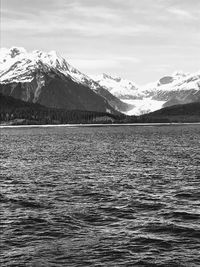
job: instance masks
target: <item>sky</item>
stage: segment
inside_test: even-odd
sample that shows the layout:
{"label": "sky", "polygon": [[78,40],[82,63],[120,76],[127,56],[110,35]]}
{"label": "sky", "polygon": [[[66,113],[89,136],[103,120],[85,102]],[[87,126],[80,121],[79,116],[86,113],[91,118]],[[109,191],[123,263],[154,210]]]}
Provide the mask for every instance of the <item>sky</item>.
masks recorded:
{"label": "sky", "polygon": [[55,50],[67,60],[71,64],[84,73],[93,75],[98,74],[105,73],[131,80],[139,84],[143,84],[157,80],[166,75],[171,75],[174,71],[195,72],[200,70],[200,0],[78,0],[0,0],[1,6],[1,33],[0,46],[8,48],[14,46],[24,47],[28,51],[39,49],[45,51]]}

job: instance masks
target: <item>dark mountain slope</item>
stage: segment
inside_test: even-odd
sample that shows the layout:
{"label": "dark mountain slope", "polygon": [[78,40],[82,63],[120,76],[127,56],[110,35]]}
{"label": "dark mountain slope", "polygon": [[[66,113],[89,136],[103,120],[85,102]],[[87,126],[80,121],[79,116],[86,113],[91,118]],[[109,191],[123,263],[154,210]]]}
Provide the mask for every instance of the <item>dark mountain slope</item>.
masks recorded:
{"label": "dark mountain slope", "polygon": [[[69,110],[83,110],[103,112],[118,113],[108,102],[107,100],[96,93],[89,88],[81,84],[75,82],[71,79],[66,77],[60,77],[51,71],[48,75],[44,73],[36,74],[34,79],[30,82],[26,83],[22,83],[0,84],[0,93],[11,96],[15,98],[27,101],[41,104],[47,107],[56,108],[63,108]],[[41,80],[45,81],[45,83],[41,84]]]}
{"label": "dark mountain slope", "polygon": [[0,110],[1,112],[13,110],[18,108],[21,109],[25,108],[40,109],[45,109],[45,107],[39,104],[36,104],[28,102],[23,101],[19,99],[16,99],[12,97],[8,96],[6,96],[0,93]]}
{"label": "dark mountain slope", "polygon": [[176,105],[164,108],[161,109],[154,112],[148,114],[148,116],[168,116],[185,115],[199,115],[200,117],[200,102],[194,102],[196,103],[192,103],[180,105]]}
{"label": "dark mountain slope", "polygon": [[170,106],[170,107],[163,108],[154,112],[140,116],[139,120],[143,122],[200,122],[200,102],[194,102],[196,103],[191,103],[187,104]]}
{"label": "dark mountain slope", "polygon": [[0,61],[0,92],[6,95],[9,95],[22,100],[36,103],[40,103],[48,107],[98,111],[103,112],[118,113],[118,111],[126,111],[131,108],[128,104],[124,103],[116,97],[114,96],[86,75],[82,73],[77,69],[68,64],[66,60],[58,55],[54,50],[48,53],[40,51],[26,52],[26,49],[14,47],[9,49],[3,49],[1,53],[2,57]]}
{"label": "dark mountain slope", "polygon": [[54,108],[48,108],[41,105],[23,101],[22,100],[0,94],[0,122],[6,124],[51,124],[74,123],[100,123],[113,122],[117,120],[119,116],[111,114],[102,112],[74,110],[58,109]]}

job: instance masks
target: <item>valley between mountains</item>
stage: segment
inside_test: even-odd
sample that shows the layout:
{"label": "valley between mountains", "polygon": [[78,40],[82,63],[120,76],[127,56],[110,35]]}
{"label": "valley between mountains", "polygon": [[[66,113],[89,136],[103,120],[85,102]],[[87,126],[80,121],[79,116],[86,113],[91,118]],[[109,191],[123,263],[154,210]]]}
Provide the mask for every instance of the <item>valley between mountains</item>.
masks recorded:
{"label": "valley between mountains", "polygon": [[[65,59],[54,51],[48,52],[49,53],[36,50],[28,53],[24,48],[13,47],[9,49],[3,47],[0,51],[0,82],[1,104],[1,114],[5,120],[5,112],[11,112],[11,102],[5,100],[5,97],[10,97],[16,100],[22,103],[27,102],[29,106],[36,104],[39,109],[43,107],[49,110],[60,110],[89,112],[108,114],[104,116],[117,116],[118,120],[127,120],[127,115],[134,117],[140,117],[144,114],[153,114],[152,112],[162,109],[170,118],[169,107],[179,107],[179,116],[180,114],[180,105],[190,113],[193,108],[193,119],[198,121],[198,111],[200,100],[200,71],[193,73],[188,73],[176,72],[171,75],[167,75],[156,81],[143,86],[139,86],[134,82],[119,77],[115,77],[105,74],[93,76],[90,77],[69,64]],[[183,114],[182,121],[188,114]],[[7,108],[5,103],[10,104]],[[19,102],[16,107],[19,109]],[[190,108],[185,108],[188,104]]]}

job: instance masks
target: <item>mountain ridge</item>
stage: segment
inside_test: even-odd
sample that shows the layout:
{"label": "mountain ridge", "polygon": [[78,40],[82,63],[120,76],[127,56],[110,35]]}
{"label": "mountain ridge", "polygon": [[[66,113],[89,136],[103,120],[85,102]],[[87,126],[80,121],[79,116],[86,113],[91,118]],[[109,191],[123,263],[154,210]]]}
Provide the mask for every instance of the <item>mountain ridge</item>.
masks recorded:
{"label": "mountain ridge", "polygon": [[[101,102],[102,108],[98,107],[97,111],[109,111],[113,113],[119,112],[120,110],[124,111],[129,109],[129,105],[123,102],[103,88],[89,77],[67,63],[65,59],[60,56],[54,51],[48,53],[36,50],[32,52],[26,52],[26,49],[14,47],[10,49],[2,49],[0,53],[2,59],[0,66],[0,76],[1,92],[5,94],[8,90],[11,96],[14,96],[13,91],[17,86],[22,88],[22,92],[20,96],[18,93],[18,98],[27,101],[39,102],[46,105],[48,104],[42,100],[41,101],[40,95],[47,83],[47,73],[49,79],[60,79],[60,83],[65,83],[65,92],[68,91],[68,96],[72,95],[71,88],[77,87],[81,87],[79,91],[76,90],[77,96],[77,103],[76,107],[78,109],[81,98],[85,104],[85,109],[94,109],[96,104],[92,105],[93,98],[100,99],[96,102]],[[35,95],[33,99],[28,97],[30,93]],[[82,93],[84,87],[84,91],[88,93],[84,97]],[[58,95],[54,99],[58,99],[63,97]],[[74,106],[76,101],[75,96],[73,96]],[[53,98],[48,105],[52,105]],[[70,81],[71,89],[67,84],[69,84],[69,79]],[[92,91],[90,94],[86,88]],[[63,109],[63,103],[59,106]],[[89,101],[85,101],[87,97]],[[92,99],[89,98],[93,95]],[[54,90],[56,94],[56,88]]]}
{"label": "mountain ridge", "polygon": [[28,101],[36,103],[40,103],[49,107],[64,108],[78,108],[86,110],[94,110],[114,113],[118,112],[122,112],[128,115],[140,115],[148,112],[152,112],[161,108],[173,105],[189,103],[200,101],[200,71],[192,74],[180,72],[175,72],[171,75],[162,76],[158,81],[142,86],[138,86],[135,82],[118,77],[114,77],[105,73],[101,75],[91,76],[86,75],[72,66],[62,57],[55,51],[46,52],[35,50],[32,52],[28,52],[23,48],[13,47],[9,49],[4,48],[0,50],[0,92]]}
{"label": "mountain ridge", "polygon": [[180,72],[175,72],[171,75],[165,76],[161,78],[157,81],[140,87],[134,83],[128,80],[122,79],[119,77],[116,78],[109,75],[103,74],[104,75],[93,77],[98,82],[105,88],[113,94],[118,97],[125,102],[133,105],[133,109],[128,111],[126,114],[131,115],[140,115],[140,114],[154,111],[163,107],[165,107],[178,104],[182,104],[200,101],[200,71],[192,74]]}

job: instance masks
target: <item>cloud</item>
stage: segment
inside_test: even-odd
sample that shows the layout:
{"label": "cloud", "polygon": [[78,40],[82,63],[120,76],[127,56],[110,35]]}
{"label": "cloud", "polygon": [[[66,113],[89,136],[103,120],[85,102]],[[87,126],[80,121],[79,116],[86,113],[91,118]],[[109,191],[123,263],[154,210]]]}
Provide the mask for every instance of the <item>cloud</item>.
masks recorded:
{"label": "cloud", "polygon": [[196,17],[190,12],[180,8],[176,7],[170,7],[169,9],[168,7],[168,12],[173,15],[174,15],[179,18],[186,19],[196,19]]}
{"label": "cloud", "polygon": [[36,0],[33,2],[29,0],[21,0],[22,4],[20,5],[19,0],[8,0],[8,5],[4,4],[2,7],[2,29],[10,33],[18,31],[20,35],[26,34],[39,35],[57,34],[64,35],[76,35],[86,37],[102,37],[106,38],[119,37],[137,36],[145,34],[152,34],[156,32],[156,27],[150,23],[142,22],[140,18],[142,14],[138,11],[144,11],[142,16],[146,17],[149,12],[146,8],[145,10],[135,6],[132,1],[125,4],[120,4],[120,1],[108,0],[104,5],[99,1],[90,1],[86,0],[82,1],[78,0],[70,1],[64,1],[62,0],[56,1],[49,0],[49,5],[47,5],[47,0],[40,1]]}
{"label": "cloud", "polygon": [[76,2],[67,3],[64,9],[62,8],[64,14],[73,15],[73,16],[82,18],[83,17],[90,20],[93,19],[98,19],[114,21],[119,20],[121,16],[121,10],[120,12],[116,10],[109,8],[106,6],[97,6],[99,5],[91,6],[84,5],[81,3]]}
{"label": "cloud", "polygon": [[[138,76],[142,81],[161,71],[166,72],[168,68],[165,64],[178,68],[191,68],[195,69],[199,62],[199,52],[200,36],[199,32],[200,14],[200,0],[128,0],[124,1],[120,0],[108,0],[104,1],[94,0],[1,0],[1,45],[9,47],[17,45],[24,46],[27,50],[40,49],[46,51],[53,49],[58,51],[69,59],[74,66],[84,70],[100,72],[105,71],[113,72],[124,75],[126,77]],[[145,75],[142,73],[147,68]]]}
{"label": "cloud", "polygon": [[[149,25],[137,23],[133,25],[124,24],[119,21],[116,21],[112,23],[104,20],[80,20],[80,18],[74,19],[75,18],[69,19],[67,15],[58,16],[57,14],[51,13],[46,14],[46,13],[41,12],[39,16],[37,15],[33,15],[29,18],[21,16],[17,13],[17,18],[10,16],[2,20],[1,26],[2,30],[6,30],[8,32],[13,32],[18,31],[19,33],[24,31],[28,32],[32,34],[55,34],[59,33],[66,34],[68,32],[73,35],[75,34],[84,36],[93,37],[107,36],[109,38],[113,36],[135,36],[146,33],[152,33],[155,29]],[[98,16],[103,18],[102,14]]]}

